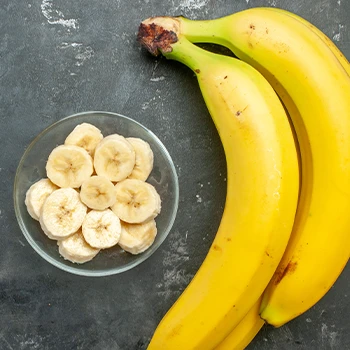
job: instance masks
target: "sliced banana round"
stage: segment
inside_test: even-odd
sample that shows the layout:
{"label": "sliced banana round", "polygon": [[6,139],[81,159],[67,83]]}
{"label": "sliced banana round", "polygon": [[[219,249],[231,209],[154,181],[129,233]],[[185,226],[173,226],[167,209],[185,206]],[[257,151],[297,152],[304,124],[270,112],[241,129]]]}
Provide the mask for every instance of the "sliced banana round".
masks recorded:
{"label": "sliced banana round", "polygon": [[54,191],[59,188],[54,184],[47,178],[43,178],[32,185],[31,186],[26,193],[25,202],[28,212],[33,219],[39,220],[41,209],[43,204],[48,196]]}
{"label": "sliced banana round", "polygon": [[117,244],[119,240],[121,232],[121,224],[119,218],[109,209],[107,209],[102,211],[92,210],[87,214],[83,222],[82,227],[82,232],[86,241],[90,246],[101,249],[109,248]]}
{"label": "sliced banana round", "polygon": [[49,156],[46,166],[47,177],[55,184],[60,187],[68,187],[77,188],[81,186],[83,182],[91,176],[93,172],[93,163],[92,158],[86,150],[81,147],[70,145],[60,145],[53,150]]}
{"label": "sliced banana round", "polygon": [[95,149],[98,144],[103,138],[101,130],[91,124],[87,123],[83,123],[76,126],[73,130],[67,137],[64,143],[66,145],[75,145],[83,148],[93,157]]}
{"label": "sliced banana round", "polygon": [[62,188],[53,192],[48,196],[43,205],[41,211],[39,221],[42,228],[45,233],[49,238],[58,240],[66,238],[76,232],[81,227],[87,212],[87,207],[81,202],[79,193],[72,188]]}
{"label": "sliced banana round", "polygon": [[141,223],[154,218],[160,213],[161,207],[161,199],[155,188],[150,184],[140,180],[134,179],[127,179],[120,182],[115,185],[116,191],[116,202],[111,208],[116,215],[123,221],[130,223]]}
{"label": "sliced banana round", "polygon": [[155,239],[157,233],[157,229],[155,220],[151,220],[140,224],[130,224],[123,222],[121,224],[121,234],[120,239],[118,243],[121,248],[128,252],[132,254],[138,254],[143,252],[150,247],[153,243]]}
{"label": "sliced banana round", "polygon": [[91,260],[99,253],[100,249],[93,248],[86,242],[80,228],[79,231],[75,233],[71,236],[58,242],[59,250],[60,255],[65,259],[70,261],[74,263],[83,263],[87,262]]}
{"label": "sliced banana round", "polygon": [[116,200],[116,193],[115,188],[112,182],[106,178],[102,176],[93,176],[88,179],[84,181],[81,187],[80,193],[80,197],[83,203],[92,209],[101,210],[106,209],[114,204]]}
{"label": "sliced banana round", "polygon": [[152,170],[154,161],[154,157],[153,152],[149,144],[145,141],[139,138],[134,138],[130,137],[125,139],[133,146],[135,153],[135,165],[131,173],[127,178],[134,179],[138,179],[144,181],[146,181],[150,174]]}
{"label": "sliced banana round", "polygon": [[135,152],[131,144],[121,135],[114,134],[106,137],[102,140],[96,148],[94,158],[94,165],[97,175],[106,177],[108,179],[115,182],[123,180],[131,174],[135,164]]}

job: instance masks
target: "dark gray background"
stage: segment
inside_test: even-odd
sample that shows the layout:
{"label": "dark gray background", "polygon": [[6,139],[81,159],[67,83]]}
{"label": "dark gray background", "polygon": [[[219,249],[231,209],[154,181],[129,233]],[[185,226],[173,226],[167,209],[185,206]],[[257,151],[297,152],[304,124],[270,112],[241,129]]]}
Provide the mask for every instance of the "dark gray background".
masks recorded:
{"label": "dark gray background", "polygon": [[[195,76],[185,66],[146,54],[134,40],[140,21],[150,16],[161,15],[184,15],[194,19],[214,18],[253,6],[276,6],[291,10],[309,19],[334,40],[349,59],[350,55],[349,19],[350,5],[349,0],[174,0],[170,1],[152,0],[0,0],[0,82],[1,154],[0,173],[1,189],[0,219],[1,231],[0,260],[0,349],[86,349],[93,350],[116,349],[145,349],[157,324],[191,279],[203,260],[215,235],[223,210],[226,182],[225,158],[221,144],[198,88]],[[175,224],[168,238],[157,252],[148,260],[129,272],[106,278],[85,278],[71,275],[48,264],[28,245],[17,224],[13,208],[12,188],[15,171],[24,150],[37,134],[52,123],[70,114],[88,110],[104,110],[122,113],[139,121],[154,131],[164,143],[172,155],[178,173],[180,185],[180,206]],[[266,349],[350,349],[349,322],[350,304],[348,295],[350,271],[349,265],[327,296],[308,312],[280,329],[265,327],[249,346],[249,350]]]}

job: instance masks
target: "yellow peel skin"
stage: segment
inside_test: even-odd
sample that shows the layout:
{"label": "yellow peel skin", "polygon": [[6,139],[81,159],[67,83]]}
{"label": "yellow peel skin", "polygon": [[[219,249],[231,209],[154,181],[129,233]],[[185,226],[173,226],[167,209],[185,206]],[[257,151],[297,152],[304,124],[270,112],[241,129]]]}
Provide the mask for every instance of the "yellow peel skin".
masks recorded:
{"label": "yellow peel skin", "polygon": [[260,315],[269,323],[277,327],[282,325],[306,311],[324,296],[339,276],[348,261],[350,253],[350,243],[349,239],[350,225],[350,92],[349,63],[320,33],[293,16],[280,11],[261,8],[254,8],[219,19],[208,21],[190,21],[183,18],[177,18],[182,33],[190,40],[196,42],[211,42],[227,46],[240,58],[258,69],[268,80],[280,96],[288,111],[295,129],[300,149],[302,174],[300,200],[291,239],[279,267],[264,295]]}
{"label": "yellow peel skin", "polygon": [[227,193],[225,206],[221,222],[211,247],[202,265],[189,285],[165,316],[157,328],[149,346],[148,350],[187,350],[191,349],[206,350],[215,348],[245,316],[262,294],[273,274],[282,256],[290,236],[296,210],[299,186],[297,154],[291,129],[283,107],[276,94],[261,74],[244,62],[205,51],[188,42],[183,36],[179,36],[177,42],[171,45],[171,52],[162,52],[166,57],[184,63],[195,72],[205,101],[222,141],[226,157],[227,167]]}
{"label": "yellow peel skin", "polygon": [[260,298],[254,305],[245,317],[241,321],[231,332],[214,350],[244,350],[250,343],[261,329],[265,323],[261,318],[259,314],[259,311],[262,298]]}

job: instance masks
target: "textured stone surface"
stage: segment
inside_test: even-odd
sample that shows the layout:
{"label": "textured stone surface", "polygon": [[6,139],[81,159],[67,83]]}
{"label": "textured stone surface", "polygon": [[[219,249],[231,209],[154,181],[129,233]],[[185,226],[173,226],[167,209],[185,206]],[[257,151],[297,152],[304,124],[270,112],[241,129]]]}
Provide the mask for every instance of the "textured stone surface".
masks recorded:
{"label": "textured stone surface", "polygon": [[[0,202],[0,225],[2,241],[0,247],[0,349],[49,349],[128,350],[145,349],[157,324],[191,279],[203,260],[214,237],[223,210],[226,182],[225,158],[219,138],[201,97],[194,75],[183,65],[147,55],[134,40],[140,20],[157,15],[184,15],[194,19],[214,18],[253,6],[276,6],[291,10],[309,19],[334,40],[349,59],[350,55],[349,20],[350,2],[343,0],[174,0],[135,0],[129,1],[115,0],[93,1],[74,0],[0,0],[0,119],[1,123]],[[50,265],[37,255],[24,238],[16,221],[12,203],[12,186],[17,165],[26,147],[37,134],[52,123],[68,115],[87,110],[104,110],[122,113],[139,121],[154,131],[164,143],[172,155],[179,176],[180,188],[180,206],[175,224],[168,238],[152,257],[131,271],[107,278],[86,278],[70,275]],[[249,350],[350,349],[349,325],[350,304],[348,295],[350,272],[349,265],[338,281],[324,299],[308,312],[280,329],[264,328],[249,346]]]}

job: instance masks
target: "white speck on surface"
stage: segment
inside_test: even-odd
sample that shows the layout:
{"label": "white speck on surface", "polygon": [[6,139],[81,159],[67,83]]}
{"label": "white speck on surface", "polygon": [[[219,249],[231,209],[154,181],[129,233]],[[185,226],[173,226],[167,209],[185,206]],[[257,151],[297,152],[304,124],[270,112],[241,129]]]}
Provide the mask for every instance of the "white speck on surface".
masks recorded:
{"label": "white speck on surface", "polygon": [[270,6],[275,7],[276,7],[277,3],[277,0],[269,0],[268,2]]}
{"label": "white speck on surface", "polygon": [[24,248],[25,246],[25,245],[19,238],[18,241]]}
{"label": "white speck on surface", "polygon": [[334,331],[329,331],[328,328],[327,324],[323,323],[322,322],[321,331],[321,340],[323,345],[326,345],[327,342],[330,347],[330,349],[337,349],[339,344],[340,336],[339,338],[338,332]]}
{"label": "white speck on surface", "polygon": [[338,0],[337,3],[340,7],[341,4],[341,0]]}
{"label": "white speck on surface", "polygon": [[70,73],[71,76],[76,76],[78,74],[71,72],[73,73]]}
{"label": "white speck on surface", "polygon": [[163,266],[165,267],[163,279],[163,283],[159,283],[157,286],[158,290],[157,295],[167,298],[173,293],[178,293],[179,289],[183,289],[190,281],[194,275],[187,273],[181,269],[182,264],[183,264],[189,260],[187,245],[186,241],[188,232],[184,235],[179,232],[180,231],[175,231],[170,238],[170,251],[165,251],[165,256],[163,260]]}
{"label": "white speck on surface", "polygon": [[153,97],[152,99],[148,101],[143,103],[141,107],[142,110],[145,110],[149,108],[150,104],[154,101],[155,101],[156,97]]}
{"label": "white speck on surface", "polygon": [[161,81],[165,79],[165,77],[163,76],[159,76],[161,77],[155,77],[150,79],[150,81],[155,82]]}
{"label": "white speck on surface", "polygon": [[48,24],[58,24],[69,29],[77,29],[78,27],[78,21],[75,19],[66,19],[64,15],[60,10],[56,9],[53,8],[53,0],[42,0],[41,7],[41,11],[43,15],[47,20]]}
{"label": "white speck on surface", "polygon": [[311,323],[313,321],[309,318],[307,318],[306,321],[307,323]]}
{"label": "white speck on surface", "polygon": [[181,0],[179,6],[175,7],[175,11],[179,11],[183,12],[186,16],[190,16],[194,19],[198,18],[197,17],[198,10],[201,10],[201,13],[208,14],[208,9],[206,8],[210,0]]}
{"label": "white speck on surface", "polygon": [[94,50],[89,46],[87,46],[87,47],[79,49],[79,53],[75,56],[76,61],[77,59],[76,66],[80,66],[84,64],[85,61],[91,59],[91,56],[92,58],[94,54]]}
{"label": "white speck on surface", "polygon": [[203,202],[202,201],[202,199],[198,193],[196,196],[198,204],[199,203]]}
{"label": "white speck on surface", "polygon": [[58,47],[61,49],[65,49],[73,47],[74,48],[83,46],[83,44],[82,43],[72,42],[74,43],[63,42],[60,44],[62,45]]}
{"label": "white speck on surface", "polygon": [[343,30],[345,26],[343,24],[339,24],[338,27],[338,32],[333,35],[333,39],[334,41],[338,41],[338,43],[341,39]]}
{"label": "white speck on surface", "polygon": [[33,6],[30,4],[28,4],[28,8],[31,8]]}

